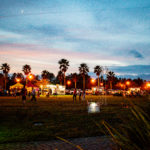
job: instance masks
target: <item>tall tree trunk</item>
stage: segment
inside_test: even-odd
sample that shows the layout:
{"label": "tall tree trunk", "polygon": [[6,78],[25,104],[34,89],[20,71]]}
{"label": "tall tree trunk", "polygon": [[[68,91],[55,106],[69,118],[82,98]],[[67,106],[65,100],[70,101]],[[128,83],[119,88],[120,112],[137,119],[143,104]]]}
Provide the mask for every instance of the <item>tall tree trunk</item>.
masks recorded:
{"label": "tall tree trunk", "polygon": [[5,91],[6,89],[6,74],[5,76]]}
{"label": "tall tree trunk", "polygon": [[25,83],[26,81],[26,86],[27,84],[27,77]]}
{"label": "tall tree trunk", "polygon": [[99,77],[98,75],[98,77],[98,90],[100,86]]}
{"label": "tall tree trunk", "polygon": [[85,76],[83,76],[83,92],[85,89]]}
{"label": "tall tree trunk", "polygon": [[64,86],[66,86],[66,82],[65,71],[64,74]]}
{"label": "tall tree trunk", "polygon": [[110,89],[112,89],[112,81],[110,81]]}
{"label": "tall tree trunk", "polygon": [[76,80],[75,82],[75,90],[76,88]]}

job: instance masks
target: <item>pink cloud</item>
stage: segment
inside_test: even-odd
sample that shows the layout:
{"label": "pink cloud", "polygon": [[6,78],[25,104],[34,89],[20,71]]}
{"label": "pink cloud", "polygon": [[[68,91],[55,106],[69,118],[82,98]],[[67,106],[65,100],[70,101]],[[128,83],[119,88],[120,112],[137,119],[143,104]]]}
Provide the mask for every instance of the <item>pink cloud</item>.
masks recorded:
{"label": "pink cloud", "polygon": [[3,44],[1,45],[0,46],[0,52],[1,58],[0,63],[4,63],[5,62],[9,63],[12,67],[11,68],[11,72],[19,72],[22,70],[22,66],[25,64],[30,64],[34,73],[38,73],[38,74],[44,69],[46,69],[52,72],[57,73],[59,67],[58,62],[61,58],[65,58],[69,60],[70,62],[70,66],[68,72],[73,72],[78,71],[78,68],[79,64],[84,62],[93,67],[95,65],[103,65],[102,63],[112,64],[112,63],[116,64],[116,65],[120,63],[118,57],[116,62],[116,58],[112,57],[110,58],[107,56],[99,55],[96,53],[67,51],[63,49],[57,49],[47,48],[42,46],[29,44]]}

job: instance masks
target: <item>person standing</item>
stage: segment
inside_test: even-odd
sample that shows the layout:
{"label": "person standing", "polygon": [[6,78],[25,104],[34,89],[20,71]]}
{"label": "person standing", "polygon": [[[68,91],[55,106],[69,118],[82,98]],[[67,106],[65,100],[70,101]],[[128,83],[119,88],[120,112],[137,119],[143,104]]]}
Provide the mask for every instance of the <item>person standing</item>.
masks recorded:
{"label": "person standing", "polygon": [[77,93],[76,89],[74,89],[73,96],[73,102],[76,101],[76,97]]}
{"label": "person standing", "polygon": [[24,86],[21,92],[22,96],[22,101],[24,105],[26,101],[26,96],[27,92],[25,86]]}
{"label": "person standing", "polygon": [[30,90],[28,94],[29,100],[30,98],[31,94]]}
{"label": "person standing", "polygon": [[34,101],[32,100],[36,101],[36,93],[34,87],[32,90],[32,96],[31,101]]}
{"label": "person standing", "polygon": [[79,100],[81,103],[81,99],[82,93],[80,89],[79,94]]}

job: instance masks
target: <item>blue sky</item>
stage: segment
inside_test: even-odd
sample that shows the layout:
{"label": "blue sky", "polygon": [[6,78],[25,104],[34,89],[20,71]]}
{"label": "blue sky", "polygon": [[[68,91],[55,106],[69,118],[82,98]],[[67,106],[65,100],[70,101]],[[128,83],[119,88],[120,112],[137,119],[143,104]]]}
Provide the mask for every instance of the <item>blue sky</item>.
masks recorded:
{"label": "blue sky", "polygon": [[150,54],[150,0],[71,0],[57,0],[53,1],[49,0],[0,0],[0,63],[8,62],[11,66],[11,72],[19,72],[22,70],[22,66],[27,63],[31,65],[33,73],[40,74],[42,70],[46,69],[56,74],[59,68],[58,63],[59,59],[64,58],[68,59],[70,62],[68,73],[78,71],[79,64],[84,62],[88,64],[91,72],[92,72],[95,65],[107,66],[112,70],[114,70],[117,75],[126,76],[130,75],[133,76],[145,76],[150,79]]}

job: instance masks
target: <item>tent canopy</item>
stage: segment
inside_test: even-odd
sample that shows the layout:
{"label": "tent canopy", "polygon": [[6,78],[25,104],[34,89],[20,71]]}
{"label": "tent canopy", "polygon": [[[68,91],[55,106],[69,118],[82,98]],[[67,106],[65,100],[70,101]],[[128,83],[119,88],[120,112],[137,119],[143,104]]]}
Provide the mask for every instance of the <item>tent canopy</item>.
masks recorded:
{"label": "tent canopy", "polygon": [[15,84],[11,86],[10,85],[10,89],[17,88],[23,88],[24,85],[20,83],[17,83]]}

